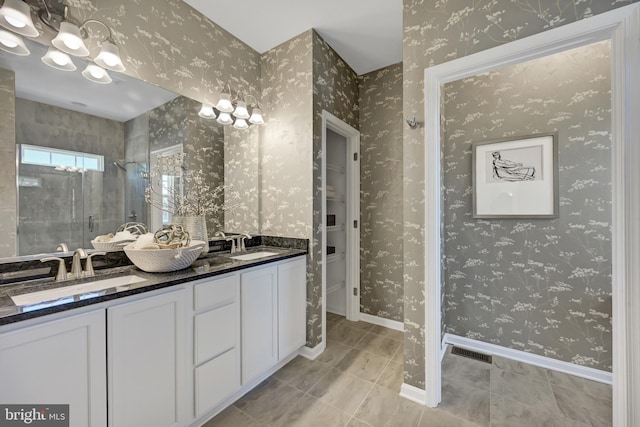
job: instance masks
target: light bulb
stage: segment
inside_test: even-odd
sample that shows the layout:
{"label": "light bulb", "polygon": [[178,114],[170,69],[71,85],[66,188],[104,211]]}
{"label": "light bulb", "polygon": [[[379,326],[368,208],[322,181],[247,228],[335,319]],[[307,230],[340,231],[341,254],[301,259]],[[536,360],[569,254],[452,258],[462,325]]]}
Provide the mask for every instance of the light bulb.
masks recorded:
{"label": "light bulb", "polygon": [[222,93],[215,108],[221,112],[226,113],[231,113],[234,109],[232,103],[230,99],[230,94],[228,94]]}
{"label": "light bulb", "polygon": [[5,18],[7,22],[11,25],[16,28],[24,28],[26,25],[27,24],[23,21],[10,16],[6,16]]}
{"label": "light bulb", "polygon": [[54,48],[50,47],[45,55],[41,58],[42,62],[51,67],[59,70],[66,71],[75,71],[76,67],[70,57],[65,53],[61,52]]}
{"label": "light bulb", "polygon": [[85,69],[81,74],[87,79],[96,83],[104,84],[108,84],[112,82],[111,78],[106,70],[95,64],[89,63]]}
{"label": "light bulb", "polygon": [[18,42],[14,39],[10,39],[7,37],[3,37],[4,35],[4,31],[0,31],[0,43],[9,48],[14,48],[18,46]]}
{"label": "light bulb", "polygon": [[242,101],[238,101],[237,105],[234,112],[233,113],[234,116],[241,119],[247,119],[249,118],[249,114],[246,106],[246,102]]}
{"label": "light bulb", "polygon": [[227,125],[229,125],[233,123],[233,120],[231,116],[228,112],[221,112],[217,120],[220,124]]}
{"label": "light bulb", "polygon": [[123,64],[119,54],[119,48],[112,41],[108,40],[102,43],[101,50],[97,57],[95,58],[94,62],[104,68],[112,71],[121,72],[125,70],[124,64]]}
{"label": "light bulb", "polygon": [[63,21],[60,25],[60,29],[56,37],[51,42],[55,47],[64,52],[76,56],[84,57],[89,55],[89,51],[84,43],[78,26],[68,21]]}
{"label": "light bulb", "polygon": [[246,129],[249,127],[245,119],[243,119],[237,118],[233,126],[234,128],[242,130]]}
{"label": "light bulb", "polygon": [[100,79],[104,77],[105,73],[105,70],[99,67],[91,67],[91,68],[89,71],[92,76],[96,79]]}
{"label": "light bulb", "polygon": [[201,108],[199,112],[198,113],[199,116],[206,119],[212,119],[216,118],[216,116],[212,106],[208,104],[203,103]]}
{"label": "light bulb", "polygon": [[251,117],[249,118],[249,122],[253,124],[257,124],[259,125],[264,124],[264,120],[261,113],[261,109],[256,107],[257,108],[253,108]]}

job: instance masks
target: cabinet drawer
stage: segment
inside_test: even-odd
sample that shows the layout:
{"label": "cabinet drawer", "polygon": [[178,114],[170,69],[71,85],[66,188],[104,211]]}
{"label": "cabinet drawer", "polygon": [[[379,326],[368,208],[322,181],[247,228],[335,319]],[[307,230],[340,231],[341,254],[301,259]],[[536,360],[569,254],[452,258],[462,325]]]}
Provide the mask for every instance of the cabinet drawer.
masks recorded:
{"label": "cabinet drawer", "polygon": [[195,316],[194,347],[194,364],[197,365],[237,345],[239,331],[238,330],[238,303],[232,303],[227,305]]}
{"label": "cabinet drawer", "polygon": [[194,309],[199,310],[204,308],[211,307],[227,302],[236,301],[239,283],[239,279],[238,275],[235,275],[209,281],[195,285],[194,290]]}
{"label": "cabinet drawer", "polygon": [[238,362],[239,358],[237,348],[234,348],[195,369],[195,416],[198,417],[212,409],[240,388],[240,378]]}

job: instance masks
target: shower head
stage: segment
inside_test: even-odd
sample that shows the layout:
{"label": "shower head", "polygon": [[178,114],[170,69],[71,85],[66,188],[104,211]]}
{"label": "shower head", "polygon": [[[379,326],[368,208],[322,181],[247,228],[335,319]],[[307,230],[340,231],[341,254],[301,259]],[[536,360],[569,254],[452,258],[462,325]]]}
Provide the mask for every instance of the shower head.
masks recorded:
{"label": "shower head", "polygon": [[124,165],[123,165],[117,161],[113,161],[113,164],[119,168],[125,171],[125,172],[127,171]]}

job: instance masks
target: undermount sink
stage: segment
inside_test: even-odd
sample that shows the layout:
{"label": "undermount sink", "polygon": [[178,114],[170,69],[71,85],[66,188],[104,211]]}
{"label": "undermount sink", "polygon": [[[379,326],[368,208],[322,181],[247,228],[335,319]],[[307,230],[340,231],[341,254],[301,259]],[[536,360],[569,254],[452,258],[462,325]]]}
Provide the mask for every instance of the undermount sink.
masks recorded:
{"label": "undermount sink", "polygon": [[34,292],[11,297],[14,303],[18,306],[25,306],[72,296],[75,295],[104,290],[105,289],[128,285],[144,281],[147,279],[134,275],[115,277],[67,286],[62,285],[61,287],[48,290]]}
{"label": "undermount sink", "polygon": [[231,256],[232,259],[246,261],[258,259],[269,256],[276,255],[278,254],[276,252],[260,251],[261,252],[247,253],[247,254]]}

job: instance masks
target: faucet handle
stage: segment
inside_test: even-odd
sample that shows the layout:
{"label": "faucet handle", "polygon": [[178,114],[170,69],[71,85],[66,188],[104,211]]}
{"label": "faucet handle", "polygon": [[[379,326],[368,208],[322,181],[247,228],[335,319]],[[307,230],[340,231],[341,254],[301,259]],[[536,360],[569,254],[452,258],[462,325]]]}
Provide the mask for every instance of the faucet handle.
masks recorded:
{"label": "faucet handle", "polygon": [[86,261],[84,277],[91,277],[95,275],[94,269],[92,263],[92,257],[102,255],[106,255],[106,252],[94,252],[87,256]]}
{"label": "faucet handle", "polygon": [[59,264],[57,273],[56,277],[56,281],[62,281],[67,279],[67,272],[66,268],[65,261],[63,258],[55,257],[47,257],[41,259],[41,262],[58,261],[59,261]]}

